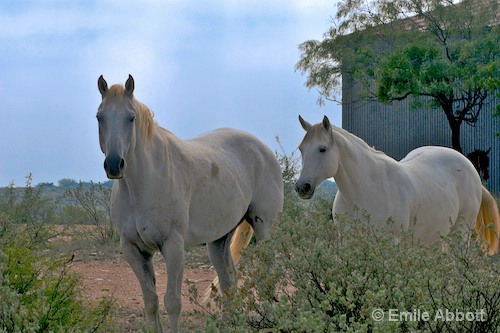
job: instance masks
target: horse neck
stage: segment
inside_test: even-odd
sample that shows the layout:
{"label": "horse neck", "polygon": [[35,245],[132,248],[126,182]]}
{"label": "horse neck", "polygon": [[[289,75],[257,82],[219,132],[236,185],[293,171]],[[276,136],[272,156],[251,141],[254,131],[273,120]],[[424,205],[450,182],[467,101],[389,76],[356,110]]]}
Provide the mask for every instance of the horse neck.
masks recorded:
{"label": "horse neck", "polygon": [[369,146],[363,140],[348,132],[342,129],[334,127],[332,130],[333,139],[338,149],[339,157],[339,163],[336,175],[334,177],[340,192],[346,200],[356,202],[357,198],[372,187],[377,187],[377,180],[381,178],[378,176],[381,172],[385,172],[387,164],[395,162],[394,160],[381,152],[379,152]]}
{"label": "horse neck", "polygon": [[168,187],[168,182],[173,181],[173,177],[170,176],[178,166],[185,159],[180,156],[181,152],[180,145],[182,141],[172,133],[159,127],[156,123],[152,140],[139,130],[139,126],[136,130],[136,141],[127,157],[127,167],[126,174],[122,180],[127,183],[127,188],[135,193],[141,193],[150,192],[157,186]]}

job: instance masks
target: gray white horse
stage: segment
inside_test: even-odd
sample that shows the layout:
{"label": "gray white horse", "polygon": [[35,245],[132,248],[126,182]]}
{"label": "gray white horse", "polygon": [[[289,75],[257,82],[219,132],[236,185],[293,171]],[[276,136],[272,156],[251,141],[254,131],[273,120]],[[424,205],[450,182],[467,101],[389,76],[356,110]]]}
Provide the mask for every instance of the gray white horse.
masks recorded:
{"label": "gray white horse", "polygon": [[416,237],[428,244],[434,243],[453,229],[462,226],[473,228],[483,237],[482,248],[492,255],[499,250],[500,218],[497,204],[492,196],[483,185],[473,165],[465,156],[450,148],[430,146],[418,148],[408,153],[406,157],[398,162],[385,154],[370,147],[363,140],[344,130],[331,125],[329,119],[325,116],[322,122],[312,126],[299,116],[300,123],[307,133],[299,146],[302,156],[302,170],[295,189],[303,199],[311,198],[316,188],[323,180],[333,177],[338,187],[332,210],[334,218],[339,214],[356,215],[355,205],[370,213],[372,223],[384,225],[390,217],[394,220],[393,231],[396,242],[400,237],[401,230],[408,230],[412,225]]}
{"label": "gray white horse", "polygon": [[220,129],[191,140],[182,140],[156,123],[150,110],[134,98],[134,81],[131,75],[124,85],[112,85],[110,89],[102,76],[98,79],[98,87],[103,100],[98,109],[99,137],[101,150],[105,155],[104,168],[108,177],[116,180],[112,190],[112,218],[121,236],[121,247],[125,258],[138,278],[142,291],[147,318],[155,324],[157,332],[162,332],[152,257],[157,250],[165,257],[168,280],[164,304],[169,317],[170,331],[177,332],[181,306],[181,292],[185,254],[185,246],[207,243],[210,259],[217,273],[222,291],[226,291],[234,281],[234,265],[230,250],[232,236],[242,239],[238,227],[244,219],[253,227],[257,241],[267,237],[273,221],[283,206],[283,182],[279,163],[271,150],[252,135],[235,129]]}

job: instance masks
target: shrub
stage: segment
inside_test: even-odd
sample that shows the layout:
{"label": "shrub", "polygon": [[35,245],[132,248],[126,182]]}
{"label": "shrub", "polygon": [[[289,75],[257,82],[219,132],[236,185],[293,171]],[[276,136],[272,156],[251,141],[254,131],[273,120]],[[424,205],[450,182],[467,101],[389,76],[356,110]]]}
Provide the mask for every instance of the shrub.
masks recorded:
{"label": "shrub", "polygon": [[[499,275],[499,256],[490,257],[483,255],[477,244],[453,233],[442,240],[448,250],[424,246],[414,239],[412,233],[403,233],[403,239],[398,245],[393,241],[391,221],[384,227],[373,227],[369,215],[359,209],[358,219],[338,215],[334,223],[331,214],[331,201],[317,200],[310,204],[300,202],[289,188],[285,194],[285,209],[275,224],[269,240],[258,243],[243,254],[239,269],[239,283],[224,297],[214,297],[215,307],[210,303],[203,305],[197,302],[197,292],[192,285],[190,289],[192,299],[199,307],[197,313],[205,322],[204,332],[434,332],[497,332],[499,325],[500,292]],[[484,313],[483,317],[473,320],[441,318],[448,311],[456,315],[462,313]],[[384,319],[378,321],[372,316],[380,310]],[[394,315],[404,316],[394,321]],[[429,318],[419,315],[426,312]]]}
{"label": "shrub", "polygon": [[57,218],[55,213],[56,209],[55,204],[49,199],[42,196],[42,187],[32,187],[32,176],[30,173],[26,178],[26,184],[22,192],[22,196],[15,188],[12,182],[0,198],[0,210],[10,219],[17,224],[18,227],[22,227],[26,229],[26,234],[29,238],[26,244],[30,246],[36,246],[45,243],[50,236],[47,224],[55,222]]}
{"label": "shrub", "polygon": [[31,187],[31,179],[29,175],[23,196],[18,196],[12,183],[5,195],[0,198],[0,267],[0,332],[93,332],[103,325],[112,304],[106,299],[97,306],[87,306],[83,304],[78,285],[78,277],[68,270],[72,258],[68,260],[67,256],[55,256],[46,251],[50,235],[47,229],[47,220],[51,219],[54,207],[41,196],[41,192]]}
{"label": "shrub", "polygon": [[62,258],[44,257],[28,249],[11,243],[4,251],[1,259],[0,282],[0,328],[1,332],[58,332],[78,331],[93,332],[103,325],[112,304],[109,300],[103,300],[99,305],[89,309],[83,305],[78,287],[78,280],[77,276],[69,272],[69,261]]}
{"label": "shrub", "polygon": [[[240,269],[240,285],[229,293],[229,298],[224,300],[224,311],[206,312],[207,324],[213,331],[258,332],[411,332],[419,331],[434,332],[496,332],[499,326],[500,288],[498,281],[498,257],[485,257],[474,243],[469,246],[462,238],[453,235],[443,240],[449,244],[447,252],[423,246],[407,235],[403,243],[394,244],[389,228],[373,228],[364,216],[353,220],[340,216],[335,224],[329,217],[330,204],[319,202],[301,217],[282,214],[269,240],[258,244],[244,255]],[[391,309],[398,313],[428,312],[431,318],[436,318],[442,311],[479,313],[484,312],[484,320],[428,320],[416,318],[407,320],[388,321]],[[386,320],[376,321],[372,318],[372,312],[381,309]],[[222,314],[225,320],[218,320]],[[215,302],[221,305],[222,299]]]}
{"label": "shrub", "polygon": [[92,182],[86,187],[80,182],[79,186],[69,189],[65,192],[65,196],[69,203],[65,208],[65,214],[68,219],[76,223],[89,224],[93,226],[87,233],[90,237],[101,245],[112,244],[118,240],[118,234],[115,230],[111,220],[110,201],[111,190],[101,184],[97,185]]}

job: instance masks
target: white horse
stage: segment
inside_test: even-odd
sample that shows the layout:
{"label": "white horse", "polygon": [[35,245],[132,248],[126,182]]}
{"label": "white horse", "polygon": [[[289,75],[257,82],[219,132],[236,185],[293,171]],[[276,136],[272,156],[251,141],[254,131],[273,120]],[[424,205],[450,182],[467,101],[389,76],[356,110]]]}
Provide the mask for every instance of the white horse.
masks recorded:
{"label": "white horse", "polygon": [[471,162],[461,154],[449,148],[430,146],[415,149],[399,162],[381,152],[369,147],[363,140],[348,132],[332,125],[326,116],[320,124],[312,125],[305,121],[299,116],[300,123],[307,133],[299,146],[302,156],[302,170],[295,189],[303,199],[312,198],[316,187],[324,180],[333,177],[338,187],[332,210],[334,218],[339,214],[355,215],[354,206],[366,210],[375,224],[384,225],[390,217],[394,220],[393,229],[395,240],[399,241],[402,231],[414,226],[415,236],[425,243],[432,244],[461,224],[471,228],[475,224],[475,228],[484,238],[483,249],[493,255],[498,250],[500,227],[500,218],[497,204],[491,194],[483,187],[477,172]]}
{"label": "white horse", "polygon": [[181,306],[181,292],[185,254],[185,246],[207,243],[210,259],[216,270],[222,291],[226,291],[234,281],[234,264],[229,250],[232,236],[241,238],[240,230],[244,219],[253,227],[257,241],[266,238],[272,223],[283,206],[283,182],[279,163],[271,150],[252,135],[233,129],[220,129],[191,140],[182,140],[156,123],[150,110],[134,98],[134,80],[130,75],[125,85],[113,85],[110,89],[102,76],[98,79],[98,87],[103,99],[97,114],[101,150],[105,155],[104,168],[109,179],[116,179],[112,191],[112,217],[121,236],[121,245],[124,256],[138,278],[142,291],[147,317],[156,327],[157,332],[162,332],[152,259],[153,253],[160,250],[166,261],[168,279],[164,305],[169,316],[170,332],[177,332]]}

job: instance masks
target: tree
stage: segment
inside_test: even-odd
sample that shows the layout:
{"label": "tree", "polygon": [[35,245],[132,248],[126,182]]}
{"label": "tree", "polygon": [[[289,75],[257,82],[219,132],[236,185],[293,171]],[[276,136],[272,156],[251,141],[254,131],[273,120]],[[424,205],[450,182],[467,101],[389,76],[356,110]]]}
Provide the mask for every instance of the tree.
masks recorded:
{"label": "tree", "polygon": [[300,45],[301,57],[296,69],[308,74],[306,86],[319,88],[321,104],[326,100],[335,100],[342,75],[350,76],[363,87],[359,98],[387,103],[411,98],[415,107],[425,104],[431,108],[444,111],[450,127],[452,147],[461,152],[460,131],[463,122],[474,126],[486,102],[495,98],[500,86],[500,30],[498,24],[498,1],[466,0],[458,3],[448,0],[345,0],[339,4],[338,12],[333,22],[333,26],[322,41],[307,41]]}
{"label": "tree", "polygon": [[74,188],[79,186],[79,184],[77,181],[73,179],[63,178],[58,181],[58,186],[62,188]]}

